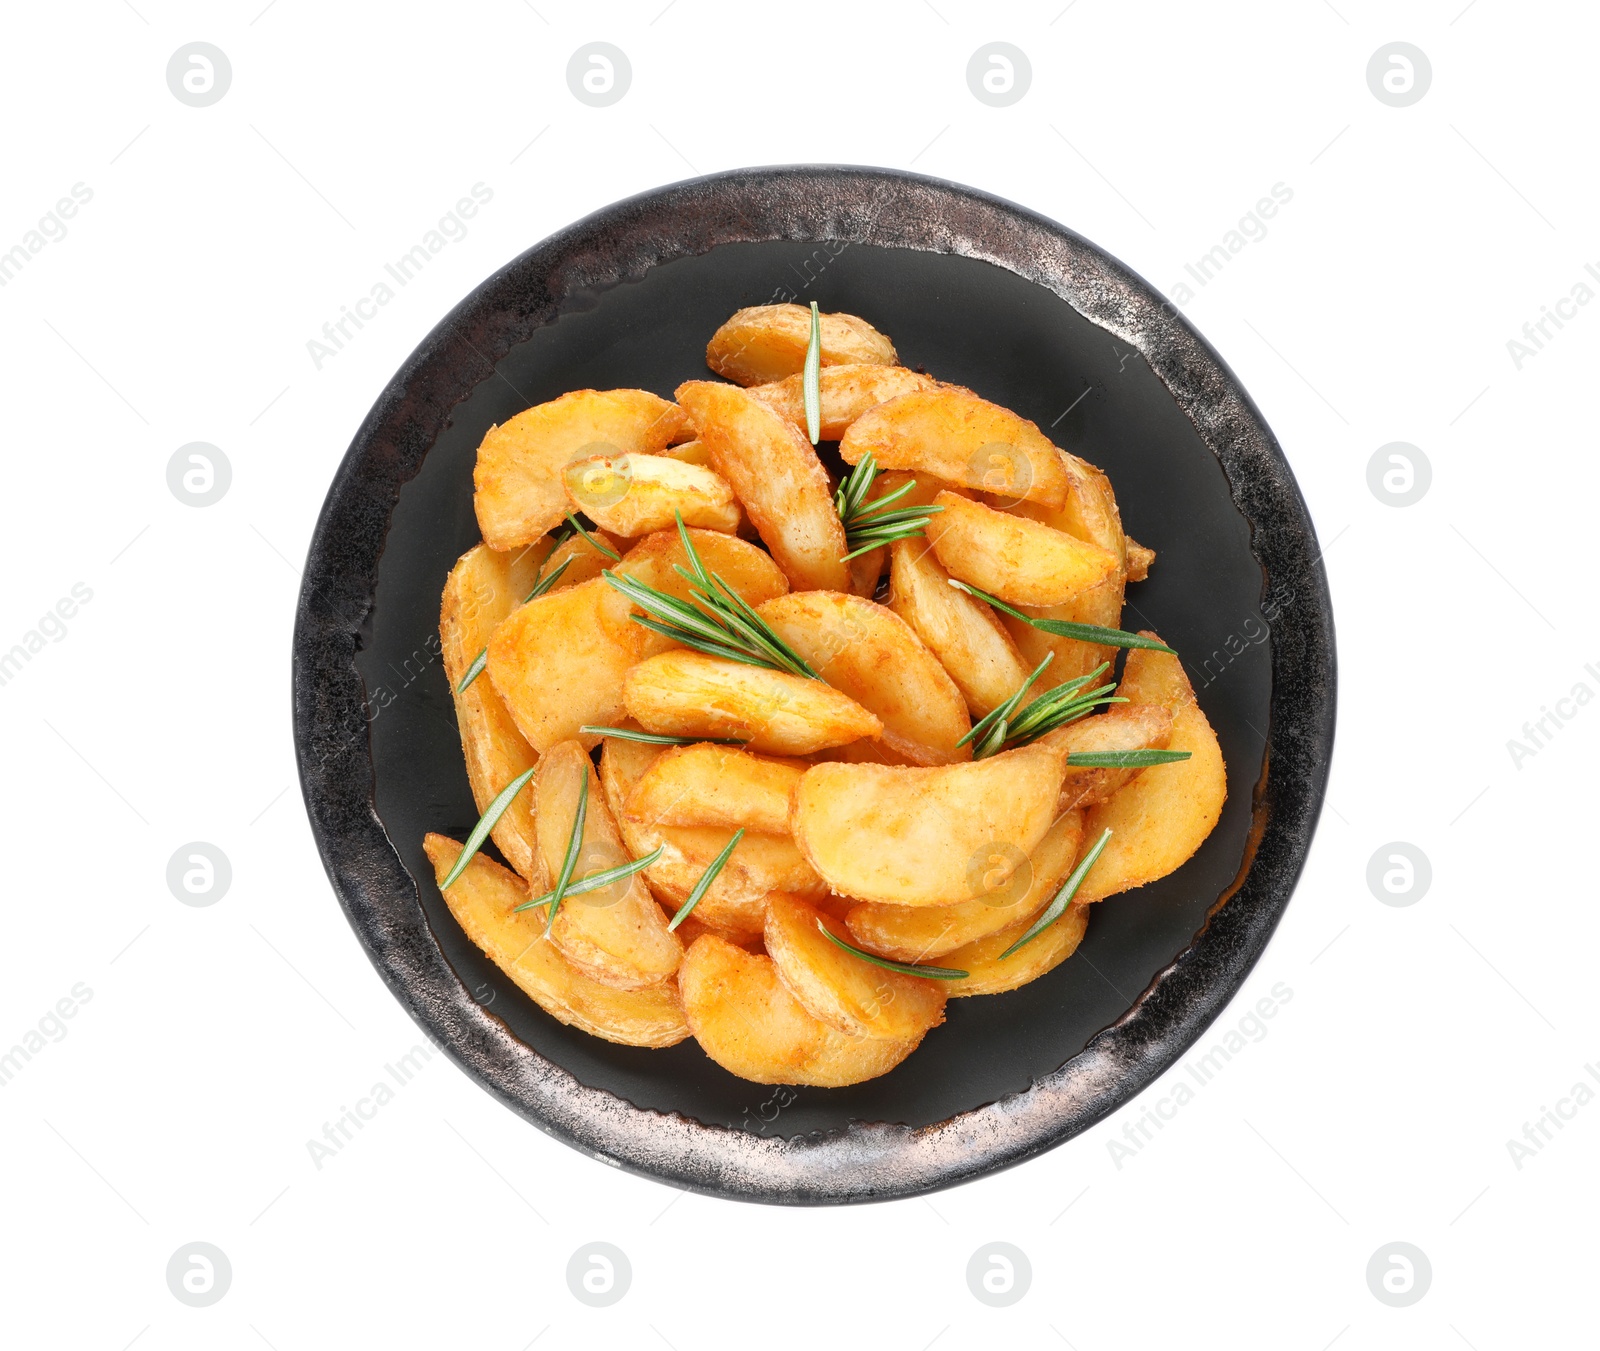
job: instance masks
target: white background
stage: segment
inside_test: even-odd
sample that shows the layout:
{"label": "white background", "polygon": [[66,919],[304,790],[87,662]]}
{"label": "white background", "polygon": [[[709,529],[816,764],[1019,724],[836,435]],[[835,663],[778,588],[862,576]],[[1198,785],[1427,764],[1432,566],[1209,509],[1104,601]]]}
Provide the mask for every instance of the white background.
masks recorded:
{"label": "white background", "polygon": [[[21,1039],[81,982],[93,994],[0,1091],[5,1172],[0,1320],[13,1347],[738,1347],[829,1342],[872,1347],[1510,1348],[1591,1342],[1598,1104],[1587,1104],[1521,1160],[1507,1146],[1600,1062],[1593,998],[1592,761],[1600,710],[1588,705],[1519,766],[1506,743],[1579,682],[1600,691],[1592,590],[1593,386],[1600,305],[1589,305],[1518,369],[1506,344],[1600,263],[1593,141],[1599,24],[1589,6],[1485,0],[1264,0],[1260,3],[827,3],[783,8],[690,0],[585,5],[498,0],[446,5],[91,0],[9,10],[0,73],[6,144],[0,250],[16,244],[79,182],[93,199],[0,290],[7,449],[0,651],[81,582],[93,597],[0,692],[11,901],[0,963],[0,1047]],[[1293,200],[1185,309],[1238,373],[1284,444],[1325,542],[1340,643],[1340,737],[1325,816],[1294,905],[1209,1047],[1279,981],[1293,993],[1266,1030],[1130,1158],[1109,1148],[1180,1080],[1182,1066],[1118,1115],[1034,1163],[927,1199],[845,1210],[792,1211],[723,1203],[620,1174],[542,1137],[438,1056],[335,1158],[316,1168],[306,1143],[421,1038],[368,964],[325,882],[294,785],[287,665],[299,567],[330,477],[371,400],[424,333],[481,278],[547,233],[617,198],[700,171],[808,160],[907,167],[988,189],[1070,224],[1167,290],[1278,182]],[[469,230],[318,371],[306,345],[478,181],[494,193]],[[179,905],[164,881],[172,852],[200,839],[232,861],[232,889],[209,909]],[[566,1286],[569,1255],[596,1239],[629,1255],[632,1287],[612,1308],[586,1308]],[[567,88],[568,56],[597,39],[628,54],[633,84],[614,107],[585,107]],[[1032,1288],[1009,1309],[986,1308],[967,1289],[968,1258],[996,1239],[1029,1255]],[[168,492],[166,462],[191,440],[222,447],[234,476],[222,501],[197,510]],[[233,82],[214,106],[186,107],[167,89],[167,58],[195,39],[227,52]],[[234,1275],[220,1303],[190,1309],[168,1292],[168,1257],[196,1240],[226,1252]],[[1420,46],[1433,66],[1425,98],[1395,109],[1368,90],[1368,57],[1394,39]],[[968,57],[997,39],[1022,48],[1033,70],[1025,98],[994,109],[968,91]],[[1365,881],[1369,858],[1392,840],[1423,850],[1434,880],[1416,905],[1380,905]],[[1400,1240],[1428,1255],[1432,1286],[1411,1308],[1389,1308],[1368,1290],[1368,1258]],[[1368,490],[1368,459],[1393,440],[1422,448],[1433,485],[1415,506],[1390,507]]]}

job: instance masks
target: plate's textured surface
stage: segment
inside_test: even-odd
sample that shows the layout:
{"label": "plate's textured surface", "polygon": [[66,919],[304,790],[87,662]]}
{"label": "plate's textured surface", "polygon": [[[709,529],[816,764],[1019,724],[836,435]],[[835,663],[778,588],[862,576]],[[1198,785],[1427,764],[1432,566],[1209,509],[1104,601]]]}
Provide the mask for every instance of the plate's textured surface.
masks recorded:
{"label": "plate's textured surface", "polygon": [[[943,1187],[1019,1161],[1070,1137],[1135,1094],[1197,1038],[1249,972],[1288,901],[1316,823],[1333,735],[1334,659],[1332,617],[1312,527],[1277,443],[1217,355],[1141,280],[1080,237],[1009,204],[945,183],[872,169],[798,168],[739,172],[681,184],[615,205],[530,250],[487,281],[422,343],[364,421],[331,489],[309,556],[294,645],[294,722],[305,800],[334,887],[376,966],[421,1026],[489,1089],[542,1128],[585,1151],[677,1185],[739,1198],[797,1203],[873,1200]],[[783,293],[863,313],[894,336],[903,358],[1016,408],[1112,475],[1131,534],[1159,550],[1151,580],[1133,589],[1129,619],[1154,625],[1184,653],[1230,762],[1230,812],[1196,860],[1166,882],[1096,908],[1082,952],[1045,980],[1007,996],[955,1002],[948,1021],[894,1074],[844,1094],[740,1085],[687,1044],[664,1053],[615,1048],[559,1027],[496,975],[453,926],[419,857],[420,828],[464,831],[473,816],[431,634],[445,568],[476,536],[470,505],[471,450],[491,422],[578,385],[641,385],[669,395],[675,381],[704,374],[698,354],[720,317]],[[1270,596],[1271,642],[1256,615]]]}

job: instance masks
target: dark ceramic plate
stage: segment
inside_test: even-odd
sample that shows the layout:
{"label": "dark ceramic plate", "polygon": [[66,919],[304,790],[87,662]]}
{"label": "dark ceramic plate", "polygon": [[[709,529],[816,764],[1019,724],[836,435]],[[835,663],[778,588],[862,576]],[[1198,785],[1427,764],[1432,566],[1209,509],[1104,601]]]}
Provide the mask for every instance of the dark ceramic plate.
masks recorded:
{"label": "dark ceramic plate", "polygon": [[[310,549],[294,642],[294,720],[304,797],[330,879],[370,957],[408,1011],[470,1074],[541,1129],[607,1162],[681,1186],[730,1197],[788,1203],[863,1201],[930,1191],[1013,1164],[1066,1140],[1124,1102],[1183,1054],[1242,983],[1287,904],[1316,826],[1334,731],[1334,628],[1313,526],[1277,443],[1220,358],[1144,281],[1090,243],[1040,216],[966,188],[898,173],[844,167],[736,171],[660,189],[603,210],[523,254],[481,286],[430,334],[377,400],[337,474]],[[451,563],[478,539],[470,480],[476,446],[489,425],[573,388],[639,386],[670,397],[680,380],[704,377],[704,342],[736,307],[788,298],[861,314],[893,337],[903,359],[1016,410],[1111,475],[1129,533],[1159,553],[1149,581],[1131,587],[1129,618],[1157,630],[1183,654],[1229,765],[1229,799],[1219,827],[1193,860],[1166,880],[1096,907],[1080,952],[1047,977],[1007,995],[951,1002],[947,1020],[892,1074],[848,1090],[774,1089],[739,1081],[709,1061],[692,1040],[664,1052],[615,1046],[557,1024],[506,980],[461,933],[439,895],[419,843],[428,829],[463,837],[475,819],[436,638],[439,592]]]}

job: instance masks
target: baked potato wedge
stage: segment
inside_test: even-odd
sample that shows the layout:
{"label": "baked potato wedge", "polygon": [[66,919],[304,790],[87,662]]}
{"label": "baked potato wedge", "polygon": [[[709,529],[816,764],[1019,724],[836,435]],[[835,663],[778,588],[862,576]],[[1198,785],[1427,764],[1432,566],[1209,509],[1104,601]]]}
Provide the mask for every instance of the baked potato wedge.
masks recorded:
{"label": "baked potato wedge", "polygon": [[[811,321],[809,306],[784,303],[741,308],[719,327],[707,346],[706,363],[714,372],[739,385],[752,386],[778,381],[802,371],[809,345]],[[860,317],[841,313],[820,314],[821,366],[825,368],[849,364],[894,365],[897,356],[889,339]]]}
{"label": "baked potato wedge", "polygon": [[562,486],[574,509],[582,512],[598,525],[618,536],[633,537],[673,528],[678,514],[688,526],[733,533],[740,522],[740,509],[727,482],[712,469],[667,455],[629,453],[620,455],[597,454],[572,461],[562,471]]}
{"label": "baked potato wedge", "polygon": [[768,897],[764,939],[766,951],[786,988],[814,1018],[851,1037],[899,1040],[919,1038],[943,1020],[945,995],[938,982],[881,968],[838,946],[823,933],[824,928],[843,942],[853,943],[844,925],[802,898],[776,893]]}
{"label": "baked potato wedge", "polygon": [[707,1056],[732,1074],[759,1083],[840,1087],[877,1077],[896,1067],[920,1043],[920,1037],[894,1040],[847,1036],[813,1017],[784,986],[770,957],[750,953],[713,934],[703,934],[687,952],[678,980],[690,1029]]}
{"label": "baked potato wedge", "polygon": [[1107,550],[1035,521],[944,492],[934,500],[944,510],[933,518],[925,530],[942,566],[953,576],[1015,605],[1058,605],[1120,575],[1120,560]]}
{"label": "baked potato wedge", "polygon": [[[521,879],[480,853],[442,895],[466,935],[521,989],[556,1020],[606,1040],[625,1045],[662,1048],[687,1039],[689,1031],[676,983],[668,981],[633,990],[622,990],[593,979],[569,962],[546,936],[542,910],[515,911],[515,907],[530,899],[530,888]],[[439,883],[449,874],[463,846],[443,835],[429,833],[423,845]]]}
{"label": "baked potato wedge", "polygon": [[1065,503],[1068,483],[1058,450],[1034,423],[961,387],[944,385],[905,394],[867,409],[850,424],[840,442],[841,457],[852,466],[870,451],[880,468],[922,471],[978,491],[1005,495],[1005,501],[1026,500],[1057,508]]}
{"label": "baked potato wedge", "polygon": [[912,762],[929,766],[971,760],[971,747],[956,744],[972,727],[964,700],[949,674],[903,619],[884,607],[856,595],[819,591],[793,592],[762,604],[757,612],[788,645],[829,684],[875,715],[882,723],[881,740]]}
{"label": "baked potato wedge", "polygon": [[735,386],[693,380],[678,387],[677,398],[694,425],[717,473],[728,482],[774,559],[795,588],[846,591],[850,584],[849,570],[841,558],[848,552],[844,531],[834,507],[827,473],[805,436],[767,404]]}
{"label": "baked potato wedge", "polygon": [[[822,440],[838,441],[853,421],[870,408],[903,394],[935,388],[940,383],[931,377],[901,366],[880,364],[824,365],[819,372],[820,434]],[[775,382],[752,387],[749,392],[770,406],[803,433],[808,431],[804,403],[803,372]]]}
{"label": "baked potato wedge", "polygon": [[1022,921],[1029,921],[1049,903],[1074,868],[1083,836],[1084,812],[1067,811],[1056,820],[1030,854],[1013,856],[1007,851],[997,851],[984,878],[985,893],[973,899],[939,906],[887,905],[869,902],[855,904],[846,915],[846,926],[858,946],[892,960],[914,963],[933,962],[958,948]]}
{"label": "baked potato wedge", "polygon": [[795,756],[883,733],[880,719],[845,694],[817,680],[709,656],[685,649],[673,649],[642,660],[627,671],[621,694],[628,712],[642,726],[653,733],[708,738],[738,738],[754,752]]}
{"label": "baked potato wedge", "polygon": [[969,972],[966,978],[945,982],[949,998],[999,993],[1021,987],[1054,969],[1076,951],[1086,931],[1089,905],[1075,902],[1048,928],[1007,959],[1000,955],[1027,932],[1034,919],[1025,919],[947,954],[942,963]]}
{"label": "baked potato wedge", "polygon": [[639,642],[627,629],[644,632],[636,626],[607,626],[601,615],[615,593],[603,579],[595,578],[570,588],[554,590],[521,606],[499,625],[489,643],[487,673],[520,731],[534,749],[543,753],[559,742],[578,736],[590,747],[597,738],[579,731],[584,724],[613,725],[621,713],[623,679],[638,657]]}
{"label": "baked potato wedge", "polygon": [[[1105,712],[1079,720],[1045,734],[1035,744],[1048,746],[1070,756],[1074,751],[1095,753],[1169,748],[1174,722],[1172,714],[1164,704],[1128,704],[1111,706]],[[1063,811],[1077,807],[1091,807],[1105,801],[1140,774],[1143,769],[1074,767],[1067,765],[1058,808]]]}
{"label": "baked potato wedge", "polygon": [[835,891],[860,899],[902,905],[940,905],[980,896],[995,853],[1029,855],[1053,822],[1063,771],[1062,757],[1047,748],[1026,746],[969,763],[929,768],[898,768],[866,764],[825,763],[807,770],[796,790],[791,820],[797,844],[810,863]]}
{"label": "baked potato wedge", "polygon": [[[683,949],[645,883],[636,874],[601,890],[566,898],[557,911],[550,937],[567,959],[597,981],[627,990],[666,981],[677,970]],[[630,860],[586,750],[575,740],[567,740],[552,747],[541,760],[536,778],[536,832],[548,876],[558,878],[567,854],[584,779],[589,783],[581,846],[572,881]]]}
{"label": "baked potato wedge", "polygon": [[650,765],[629,795],[623,812],[630,818],[650,825],[705,826],[789,836],[789,812],[792,793],[807,765],[800,761],[765,757],[732,747],[702,743],[667,750]]}
{"label": "baked potato wedge", "polygon": [[1192,752],[1189,760],[1150,767],[1089,812],[1084,838],[1092,843],[1108,827],[1113,835],[1084,880],[1076,899],[1081,905],[1151,882],[1173,872],[1193,855],[1218,822],[1226,795],[1226,769],[1216,735],[1199,706],[1178,656],[1147,649],[1131,649],[1119,690],[1131,703],[1123,707],[1158,706],[1166,709],[1174,719],[1167,749]]}
{"label": "baked potato wedge", "polygon": [[493,549],[508,550],[529,544],[556,526],[570,509],[561,474],[570,461],[598,454],[657,453],[678,437],[686,426],[686,415],[678,406],[642,389],[619,389],[606,391],[578,390],[527,410],[488,431],[479,446],[474,473],[474,507],[484,540]]}

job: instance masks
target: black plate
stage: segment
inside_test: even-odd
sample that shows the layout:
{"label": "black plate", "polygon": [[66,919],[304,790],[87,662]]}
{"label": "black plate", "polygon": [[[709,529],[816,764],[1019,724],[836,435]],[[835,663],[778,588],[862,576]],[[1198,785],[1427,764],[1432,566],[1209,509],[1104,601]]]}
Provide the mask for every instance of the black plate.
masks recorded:
{"label": "black plate", "polygon": [[[1129,1097],[1184,1052],[1244,979],[1288,901],[1315,826],[1333,736],[1333,623],[1313,529],[1276,442],[1218,357],[1146,284],[1084,240],[1039,217],[967,189],[901,174],[861,169],[782,169],[734,173],[680,184],[612,206],[521,256],[466,299],[414,353],[364,422],[331,490],[310,552],[295,641],[295,728],[308,811],[333,884],[375,964],[422,1027],[488,1088],[548,1132],[614,1163],[703,1192],[788,1203],[874,1199],[935,1189],[1008,1165],[1072,1136]],[[1008,995],[951,1002],[946,1022],[894,1073],[848,1090],[761,1087],[733,1078],[690,1042],[662,1052],[615,1046],[559,1025],[519,992],[459,931],[438,893],[419,843],[428,829],[463,836],[475,819],[436,636],[440,587],[456,557],[478,540],[470,481],[475,448],[488,426],[573,388],[639,386],[669,397],[680,380],[704,377],[704,341],[735,308],[777,298],[861,314],[893,337],[902,359],[1017,410],[1112,476],[1128,531],[1159,554],[1150,579],[1130,588],[1129,618],[1157,630],[1182,653],[1229,766],[1229,800],[1219,827],[1192,861],[1166,880],[1096,907],[1080,952],[1047,977]]]}

